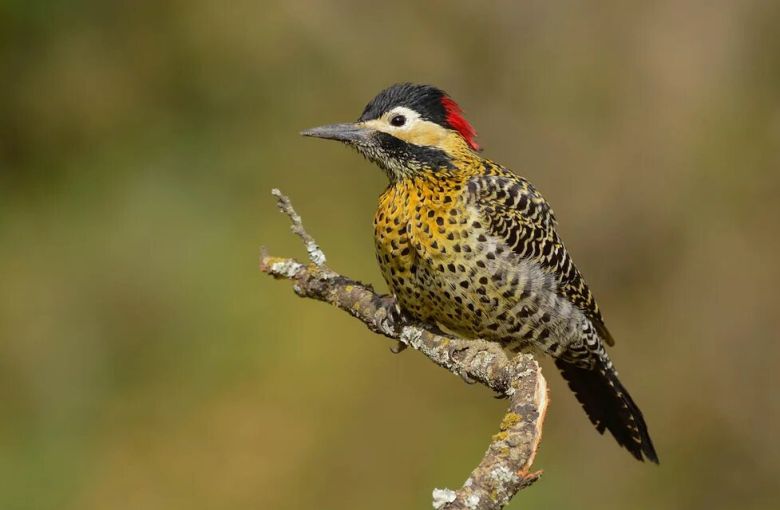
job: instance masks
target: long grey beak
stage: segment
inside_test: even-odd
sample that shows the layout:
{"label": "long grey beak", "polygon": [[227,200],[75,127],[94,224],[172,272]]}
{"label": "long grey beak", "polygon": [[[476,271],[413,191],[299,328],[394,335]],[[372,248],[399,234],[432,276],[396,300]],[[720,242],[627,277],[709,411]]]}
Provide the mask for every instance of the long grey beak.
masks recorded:
{"label": "long grey beak", "polygon": [[342,124],[335,124],[317,127],[301,131],[301,135],[310,137],[314,137],[326,139],[336,140],[349,143],[357,143],[362,141],[366,141],[373,130],[365,127],[359,124],[351,123],[344,123]]}

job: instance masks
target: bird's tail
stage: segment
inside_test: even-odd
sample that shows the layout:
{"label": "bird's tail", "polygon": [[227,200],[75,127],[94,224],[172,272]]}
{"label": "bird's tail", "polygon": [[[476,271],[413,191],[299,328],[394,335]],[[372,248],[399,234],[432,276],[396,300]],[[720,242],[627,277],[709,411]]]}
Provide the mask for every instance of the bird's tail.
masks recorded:
{"label": "bird's tail", "polygon": [[648,432],[647,426],[641,412],[619,380],[615,371],[606,361],[601,360],[591,369],[579,367],[558,358],[555,363],[598,431],[603,434],[604,430],[609,430],[620,445],[625,448],[636,458],[641,461],[646,459],[658,464],[658,458]]}

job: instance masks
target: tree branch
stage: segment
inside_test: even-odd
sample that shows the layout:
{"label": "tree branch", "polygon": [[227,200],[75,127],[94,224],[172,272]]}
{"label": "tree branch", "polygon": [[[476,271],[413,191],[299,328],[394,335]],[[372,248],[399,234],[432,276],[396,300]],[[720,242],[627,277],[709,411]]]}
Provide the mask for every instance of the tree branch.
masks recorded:
{"label": "tree branch", "polygon": [[422,353],[435,363],[470,382],[478,382],[509,399],[509,407],[483,458],[459,490],[435,489],[433,493],[433,508],[444,510],[494,510],[502,508],[520,490],[535,482],[542,473],[530,471],[542,434],[542,427],[547,405],[547,386],[538,364],[529,354],[522,354],[509,359],[497,344],[479,340],[466,340],[441,334],[435,327],[417,322],[402,311],[392,296],[380,296],[369,286],[336,273],[327,267],[325,255],[303,226],[301,218],[295,211],[289,199],[275,188],[272,193],[277,199],[277,206],[292,220],[291,230],[302,239],[309,255],[310,264],[303,264],[293,259],[270,256],[261,248],[260,270],[278,279],[292,280],[297,295],[329,303],[345,311],[365,324],[371,331],[399,341],[402,348],[410,347]]}

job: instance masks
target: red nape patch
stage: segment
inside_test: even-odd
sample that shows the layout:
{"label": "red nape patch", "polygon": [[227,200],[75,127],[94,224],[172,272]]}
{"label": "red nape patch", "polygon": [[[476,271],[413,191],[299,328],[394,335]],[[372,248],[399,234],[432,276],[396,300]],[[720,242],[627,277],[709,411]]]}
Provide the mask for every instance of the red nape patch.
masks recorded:
{"label": "red nape patch", "polygon": [[476,136],[476,132],[472,125],[463,117],[461,109],[457,103],[449,97],[445,96],[441,98],[441,103],[445,110],[446,114],[446,120],[452,128],[459,132],[473,150],[478,151],[481,149],[474,139]]}

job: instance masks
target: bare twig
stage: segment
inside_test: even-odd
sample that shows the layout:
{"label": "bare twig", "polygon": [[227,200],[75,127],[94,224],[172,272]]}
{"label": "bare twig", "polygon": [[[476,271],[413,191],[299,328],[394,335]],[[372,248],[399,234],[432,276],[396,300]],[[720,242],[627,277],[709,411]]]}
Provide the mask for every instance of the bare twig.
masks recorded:
{"label": "bare twig", "polygon": [[326,267],[324,253],[304,228],[300,216],[295,212],[289,199],[278,190],[273,189],[280,210],[291,218],[293,232],[303,240],[312,263],[305,265],[289,258],[272,257],[261,249],[260,270],[276,278],[293,280],[295,293],[302,297],[316,299],[338,307],[360,320],[372,331],[396,340],[421,352],[438,365],[467,380],[478,382],[509,398],[509,408],[481,461],[459,490],[435,489],[433,493],[433,506],[437,509],[493,510],[502,508],[519,491],[537,480],[541,472],[530,471],[540,441],[547,402],[547,386],[538,364],[530,355],[524,354],[509,359],[498,345],[480,340],[468,340],[441,335],[427,325],[416,322],[400,310],[393,297],[377,295],[371,287],[338,274]]}
{"label": "bare twig", "polygon": [[301,217],[294,209],[288,197],[282,193],[279,189],[274,188],[271,194],[277,198],[277,207],[290,218],[292,224],[291,229],[295,234],[301,238],[309,255],[309,259],[315,264],[319,266],[324,266],[326,262],[326,258],[323,252],[312,237],[306,231],[303,226]]}

